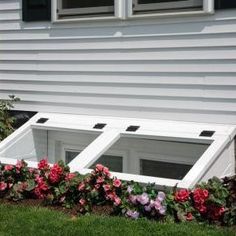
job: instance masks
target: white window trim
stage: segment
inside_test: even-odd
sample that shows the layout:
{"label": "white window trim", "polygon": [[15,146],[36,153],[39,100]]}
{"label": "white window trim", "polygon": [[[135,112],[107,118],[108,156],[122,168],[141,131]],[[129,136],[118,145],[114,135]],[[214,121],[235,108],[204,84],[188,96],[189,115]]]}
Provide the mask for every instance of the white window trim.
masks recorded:
{"label": "white window trim", "polygon": [[[124,13],[125,7],[125,1],[127,0],[114,0],[114,16],[99,16],[77,17],[62,19],[61,20],[58,16],[58,9],[62,8],[61,7],[58,1],[59,0],[52,0],[52,8],[51,6],[52,12],[52,22],[56,23],[65,22],[77,22],[96,21],[111,20],[124,19],[125,17],[125,11]],[[76,9],[72,10],[73,9],[67,10],[65,10],[65,9],[61,12],[65,14],[68,13],[76,13],[77,10]],[[104,10],[106,9],[110,9],[110,7],[99,7],[99,8]],[[80,10],[81,14],[83,11],[81,8]],[[94,7],[92,10],[97,8]]]}
{"label": "white window trim", "polygon": [[[25,132],[30,129],[63,130],[77,132],[83,131],[96,132],[93,128],[94,124],[99,123],[107,123],[106,127],[102,130],[96,131],[102,133],[92,142],[74,159],[68,164],[72,171],[78,171],[82,174],[86,174],[92,171],[86,167],[91,165],[115,143],[121,136],[132,137],[138,137],[142,138],[146,136],[151,137],[162,138],[162,140],[185,140],[190,142],[211,143],[211,144],[182,180],[177,180],[165,178],[152,177],[132,174],[120,173],[112,172],[113,175],[124,180],[133,180],[142,183],[154,183],[160,187],[165,186],[172,187],[176,185],[181,188],[191,188],[206,174],[211,166],[225,149],[229,143],[233,142],[236,132],[236,128],[233,126],[224,125],[204,124],[192,122],[185,122],[143,119],[107,117],[100,116],[73,115],[46,113],[38,113],[25,124],[0,143],[0,161],[5,164],[16,164],[16,159],[4,157],[4,149],[8,148],[19,140]],[[199,137],[201,130],[215,130],[213,137]],[[125,131],[129,125],[137,125],[141,127],[134,133]],[[50,119],[44,124],[36,123],[42,117]],[[30,167],[37,167],[38,162],[34,161],[27,161]],[[234,166],[235,159],[232,152],[230,156],[231,165]]]}
{"label": "white window trim", "polygon": [[[114,16],[100,16],[76,17],[65,19],[59,19],[57,10],[59,6],[58,5],[58,1],[56,0],[52,0],[52,8],[51,6],[52,12],[52,22],[54,23],[79,22],[95,21],[94,22],[100,21],[117,20],[127,20],[138,19],[161,18],[171,17],[186,16],[196,16],[200,15],[213,14],[214,12],[214,0],[203,0],[203,9],[201,10],[197,10],[182,12],[181,11],[177,12],[154,13],[142,14],[133,14],[133,0],[115,0],[114,11]],[[148,5],[152,6],[157,4],[148,4]],[[144,6],[148,9],[150,7],[146,6]],[[190,0],[193,1],[199,1],[197,0]]]}
{"label": "white window trim", "polygon": [[[145,18],[149,18],[156,17],[154,18],[162,17],[189,16],[200,15],[209,14],[213,14],[214,12],[214,0],[203,0],[203,6],[202,10],[184,11],[174,12],[154,13],[136,14],[136,16],[133,12],[133,1],[137,2],[137,0],[128,0],[128,7],[127,5],[128,11],[128,18],[130,19]],[[141,9],[147,10],[155,8],[157,6],[161,8],[163,8],[168,5],[174,3],[159,3],[157,4],[144,4],[147,6],[137,6],[137,9]],[[191,3],[195,4],[198,0],[191,0]],[[176,5],[180,5],[180,3],[176,3]]]}

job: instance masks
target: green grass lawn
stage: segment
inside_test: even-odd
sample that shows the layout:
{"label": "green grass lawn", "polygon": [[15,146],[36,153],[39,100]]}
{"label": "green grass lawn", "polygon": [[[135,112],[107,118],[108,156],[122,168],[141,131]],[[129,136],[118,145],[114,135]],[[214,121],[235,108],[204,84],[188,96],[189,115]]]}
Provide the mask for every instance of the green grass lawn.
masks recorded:
{"label": "green grass lawn", "polygon": [[178,224],[168,223],[163,224],[140,219],[136,221],[117,217],[105,217],[92,215],[75,218],[71,218],[63,213],[43,208],[19,206],[0,204],[0,236],[9,235],[25,236],[36,235],[45,235],[49,236],[58,235],[74,235],[78,236],[85,235],[97,235],[95,236],[104,235],[102,236],[109,235],[131,236],[146,235],[176,235],[186,236],[192,235],[196,236],[201,235],[213,236],[222,235],[236,235],[232,229],[228,229],[226,228],[222,229],[211,226],[193,224],[193,223]]}

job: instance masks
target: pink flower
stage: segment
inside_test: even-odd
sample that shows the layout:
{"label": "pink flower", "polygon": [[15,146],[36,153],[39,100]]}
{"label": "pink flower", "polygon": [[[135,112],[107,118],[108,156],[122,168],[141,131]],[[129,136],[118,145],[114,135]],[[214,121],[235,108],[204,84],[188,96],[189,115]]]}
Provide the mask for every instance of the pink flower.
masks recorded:
{"label": "pink flower", "polygon": [[84,199],[80,199],[79,202],[83,207],[86,203],[86,200]]}
{"label": "pink flower", "polygon": [[104,178],[99,176],[96,181],[97,184],[102,184],[104,182]]}
{"label": "pink flower", "polygon": [[17,170],[20,170],[23,166],[23,162],[21,160],[17,160],[16,166]]}
{"label": "pink flower", "polygon": [[129,200],[132,204],[136,205],[134,204],[137,204],[137,196],[135,195],[131,195],[129,196]]}
{"label": "pink flower", "polygon": [[154,207],[156,210],[160,210],[162,206],[159,200],[155,200],[157,201],[154,201]]}
{"label": "pink flower", "polygon": [[2,181],[1,183],[0,181],[0,191],[4,191],[7,187],[7,184],[6,183]]}
{"label": "pink flower", "polygon": [[140,204],[145,205],[149,202],[149,198],[147,193],[143,193],[142,195],[138,195],[137,198],[137,200]]}
{"label": "pink flower", "polygon": [[113,192],[110,193],[106,195],[106,199],[110,199],[111,201],[115,201],[113,200],[117,197],[115,193]]}
{"label": "pink flower", "polygon": [[191,214],[190,212],[186,214],[186,220],[188,221],[192,221],[193,219],[193,217],[192,212]]}
{"label": "pink flower", "polygon": [[130,210],[129,209],[126,213],[127,216],[133,219],[138,219],[139,217],[139,212]]}
{"label": "pink flower", "polygon": [[106,167],[103,168],[103,173],[109,177],[111,176],[111,175],[108,168]]}
{"label": "pink flower", "polygon": [[10,171],[15,167],[12,165],[5,165],[4,168],[5,171]]}
{"label": "pink flower", "polygon": [[95,189],[98,189],[102,186],[99,184],[95,184],[94,188],[95,186]]}
{"label": "pink flower", "polygon": [[131,193],[133,191],[133,187],[132,186],[128,186],[127,191],[129,193]]}
{"label": "pink flower", "polygon": [[47,159],[45,158],[46,159],[42,159],[38,164],[38,169],[43,170],[50,168],[49,167],[49,165]]}
{"label": "pink flower", "polygon": [[145,211],[149,212],[153,209],[152,208],[150,204],[149,205],[145,205],[144,207]]}
{"label": "pink flower", "polygon": [[111,188],[109,184],[105,184],[104,186],[103,184],[103,188],[106,192],[110,190]]}
{"label": "pink flower", "polygon": [[160,191],[160,193],[159,191],[156,199],[157,201],[158,199],[161,203],[165,198],[165,193]]}
{"label": "pink flower", "polygon": [[104,167],[103,165],[99,164],[97,164],[96,167],[96,171],[98,172],[102,172]]}
{"label": "pink flower", "polygon": [[166,211],[166,207],[165,206],[161,206],[159,210],[159,212],[161,215],[165,215]]}
{"label": "pink flower", "polygon": [[78,189],[79,191],[83,191],[85,188],[85,184],[83,182],[79,184]]}
{"label": "pink flower", "polygon": [[116,196],[114,199],[114,205],[117,206],[121,204],[121,199],[120,198]]}
{"label": "pink flower", "polygon": [[119,179],[115,179],[114,181],[113,179],[113,185],[117,188],[119,188],[121,185],[121,181]]}
{"label": "pink flower", "polygon": [[65,178],[66,181],[69,181],[73,179],[76,175],[75,173],[68,173]]}

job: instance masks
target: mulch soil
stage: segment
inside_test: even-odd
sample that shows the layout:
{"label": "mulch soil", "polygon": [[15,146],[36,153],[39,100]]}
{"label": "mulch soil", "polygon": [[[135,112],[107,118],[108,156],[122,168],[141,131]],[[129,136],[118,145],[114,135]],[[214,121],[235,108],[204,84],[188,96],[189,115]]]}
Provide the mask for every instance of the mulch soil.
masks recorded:
{"label": "mulch soil", "polygon": [[[48,209],[62,212],[67,215],[73,218],[78,216],[81,215],[80,210],[80,206],[78,205],[73,206],[73,208],[66,208],[62,206],[58,205],[50,206],[52,205],[44,205],[46,204],[42,201],[44,200],[34,199],[26,199],[18,201],[12,201],[5,199],[0,199],[0,204],[6,204],[18,206],[22,206],[39,207],[43,207],[48,208]],[[102,206],[94,206],[92,207],[92,211],[91,213],[98,215],[107,215],[105,216],[111,215],[113,214],[113,210],[112,206],[108,205],[104,205]]]}

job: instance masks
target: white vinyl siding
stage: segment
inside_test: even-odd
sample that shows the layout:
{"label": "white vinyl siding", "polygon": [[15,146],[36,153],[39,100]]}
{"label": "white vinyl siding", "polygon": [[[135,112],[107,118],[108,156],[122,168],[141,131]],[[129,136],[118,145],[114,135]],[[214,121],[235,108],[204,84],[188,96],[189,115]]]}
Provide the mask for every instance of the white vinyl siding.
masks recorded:
{"label": "white vinyl siding", "polygon": [[156,19],[110,20],[104,20],[93,22],[56,23],[46,22],[25,23],[21,21],[21,0],[0,0],[0,98],[7,98],[9,94],[14,94],[20,97],[22,101],[16,104],[16,109],[24,110],[99,115],[152,118],[236,124],[236,9],[228,10],[219,10],[213,15]]}

